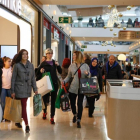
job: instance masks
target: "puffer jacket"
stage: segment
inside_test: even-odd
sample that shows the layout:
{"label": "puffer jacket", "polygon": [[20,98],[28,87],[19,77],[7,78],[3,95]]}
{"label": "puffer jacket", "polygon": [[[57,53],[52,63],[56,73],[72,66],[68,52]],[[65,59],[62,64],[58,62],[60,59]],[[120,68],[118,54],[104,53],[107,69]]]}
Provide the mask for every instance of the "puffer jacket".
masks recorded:
{"label": "puffer jacket", "polygon": [[14,65],[12,77],[11,84],[11,93],[15,93],[16,98],[26,98],[31,97],[32,87],[34,92],[37,91],[35,76],[35,74],[33,64],[28,61],[27,62],[25,66],[22,62],[21,64],[21,62]]}
{"label": "puffer jacket", "polygon": [[[79,87],[79,83],[78,72],[77,72],[74,77],[74,74],[78,68],[76,64],[77,63],[72,63],[74,64],[71,64],[68,70],[68,74],[66,78],[64,80],[65,83],[69,82],[73,76],[73,79],[70,86],[69,91],[69,92],[73,93],[78,94]],[[80,68],[81,72],[81,78],[86,78],[90,77],[90,73],[89,66],[88,65],[84,63]],[[84,71],[87,71],[88,73],[88,75],[85,74]]]}

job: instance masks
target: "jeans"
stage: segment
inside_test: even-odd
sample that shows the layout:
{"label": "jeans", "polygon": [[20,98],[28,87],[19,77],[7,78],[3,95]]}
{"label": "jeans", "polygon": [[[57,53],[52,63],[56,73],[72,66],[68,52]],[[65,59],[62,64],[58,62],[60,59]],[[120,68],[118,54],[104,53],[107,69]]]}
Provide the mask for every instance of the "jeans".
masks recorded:
{"label": "jeans", "polygon": [[87,26],[88,28],[88,25],[92,25],[93,28],[94,24],[95,23],[88,23]]}
{"label": "jeans", "polygon": [[90,117],[94,112],[95,106],[95,97],[94,96],[92,97],[87,97],[87,101],[89,105],[89,113],[88,111]]}
{"label": "jeans", "polygon": [[82,117],[83,107],[83,103],[84,95],[82,94],[77,94],[79,95],[72,93],[70,93],[69,96],[72,110],[73,115],[76,115],[77,114],[76,111],[76,99],[78,95],[78,100],[77,104],[78,108],[78,112],[77,118],[78,120],[76,121],[80,121]]}
{"label": "jeans", "polygon": [[6,97],[11,97],[11,93],[10,89],[3,89],[2,87],[1,98],[1,102],[3,113],[4,114],[5,103]]}
{"label": "jeans", "polygon": [[45,112],[43,113],[47,113],[47,104],[49,104],[49,100],[50,94],[49,93],[43,96],[43,100],[45,108],[43,111]]}

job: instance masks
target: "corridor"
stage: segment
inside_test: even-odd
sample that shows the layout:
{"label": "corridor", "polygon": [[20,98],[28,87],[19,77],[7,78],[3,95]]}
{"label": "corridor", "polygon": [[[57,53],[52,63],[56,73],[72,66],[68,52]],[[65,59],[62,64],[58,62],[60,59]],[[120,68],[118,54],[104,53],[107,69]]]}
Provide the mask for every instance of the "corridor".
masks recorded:
{"label": "corridor", "polygon": [[[49,122],[49,118],[46,120],[42,120],[42,115],[41,113],[38,117],[34,117],[32,113],[32,102],[30,104],[31,107],[28,107],[28,111],[30,111],[30,130],[31,128],[30,134],[26,134],[24,131],[25,127],[23,123],[23,130],[18,129],[13,123],[4,122],[0,124],[0,140],[49,140],[109,140],[108,136],[107,138],[105,119],[104,112],[106,96],[102,95],[99,101],[96,102],[96,108],[94,114],[94,118],[88,118],[88,109],[84,107],[82,122],[81,121],[82,128],[78,129],[76,125],[72,123],[72,118],[73,116],[71,112],[61,112],[63,111],[57,109],[55,118],[56,124],[52,126]],[[32,97],[31,100],[32,101]]]}

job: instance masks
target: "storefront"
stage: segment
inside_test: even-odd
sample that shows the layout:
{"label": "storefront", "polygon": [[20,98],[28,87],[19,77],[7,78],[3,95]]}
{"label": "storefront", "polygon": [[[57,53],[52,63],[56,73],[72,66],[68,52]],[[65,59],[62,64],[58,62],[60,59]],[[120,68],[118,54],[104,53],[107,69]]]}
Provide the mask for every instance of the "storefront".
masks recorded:
{"label": "storefront", "polygon": [[11,58],[12,59],[15,54],[21,49],[25,49],[28,50],[29,54],[29,59],[36,67],[37,63],[37,59],[36,56],[38,55],[31,55],[33,54],[37,54],[38,36],[38,13],[27,0],[14,0],[16,1],[10,0],[8,1],[2,0],[0,2],[0,47],[1,57],[6,56]]}

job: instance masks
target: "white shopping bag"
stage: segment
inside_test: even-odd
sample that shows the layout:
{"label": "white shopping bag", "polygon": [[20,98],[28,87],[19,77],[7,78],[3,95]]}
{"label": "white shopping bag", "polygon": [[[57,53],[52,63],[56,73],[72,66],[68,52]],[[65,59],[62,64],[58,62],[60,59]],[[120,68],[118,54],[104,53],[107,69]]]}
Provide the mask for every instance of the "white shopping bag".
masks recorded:
{"label": "white shopping bag", "polygon": [[53,90],[51,82],[49,76],[44,76],[41,80],[37,81],[36,84],[38,89],[38,93],[42,95],[43,96],[48,93],[52,91]]}
{"label": "white shopping bag", "polygon": [[2,109],[1,104],[0,105],[0,123],[2,120],[3,113]]}

